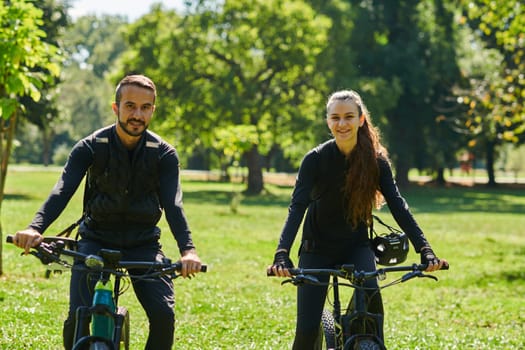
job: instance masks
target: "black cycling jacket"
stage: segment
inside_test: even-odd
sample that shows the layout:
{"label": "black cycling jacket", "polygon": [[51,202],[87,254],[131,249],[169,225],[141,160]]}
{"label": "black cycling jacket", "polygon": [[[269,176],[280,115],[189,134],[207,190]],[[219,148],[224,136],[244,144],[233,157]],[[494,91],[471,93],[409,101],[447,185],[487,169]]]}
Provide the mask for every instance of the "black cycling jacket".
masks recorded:
{"label": "black cycling jacket", "polygon": [[[288,215],[281,233],[278,249],[284,248],[290,251],[300,226],[304,217],[303,232],[303,240],[313,240],[323,252],[329,253],[331,249],[358,242],[368,242],[368,229],[365,223],[361,223],[356,229],[352,229],[352,225],[346,220],[343,202],[343,190],[347,165],[346,158],[338,149],[334,138],[316,147],[306,154],[301,164],[292,196]],[[423,233],[412,215],[406,202],[400,193],[393,177],[390,165],[384,158],[378,157],[378,163],[380,172],[379,181],[379,187],[394,218],[402,230],[406,233],[417,252],[424,246],[429,245]]]}
{"label": "black cycling jacket", "polygon": [[[73,148],[61,175],[46,201],[37,212],[29,226],[42,233],[55,221],[62,212],[82,181],[88,170],[93,163],[95,146],[95,137],[91,135],[77,142]],[[159,138],[158,183],[159,187],[158,200],[164,212],[171,231],[176,239],[180,252],[194,248],[189,227],[182,205],[182,193],[179,180],[179,160],[176,150],[166,142]],[[109,244],[114,243],[115,246],[132,246],[159,237],[160,231],[155,225],[159,218],[158,214],[151,222],[150,228],[142,226],[136,230],[131,229],[130,225],[126,225],[126,213],[123,213],[122,231],[114,227],[110,230],[106,229],[88,228],[85,222],[80,225],[80,234],[89,238],[97,238]],[[114,147],[124,149],[118,137],[112,137],[110,142],[119,143]],[[131,161],[134,157],[129,157],[129,176],[134,177]],[[135,183],[155,181],[147,178],[132,181]],[[145,135],[134,152],[145,144]],[[108,127],[116,136],[115,125]],[[128,213],[128,217],[134,214]]]}

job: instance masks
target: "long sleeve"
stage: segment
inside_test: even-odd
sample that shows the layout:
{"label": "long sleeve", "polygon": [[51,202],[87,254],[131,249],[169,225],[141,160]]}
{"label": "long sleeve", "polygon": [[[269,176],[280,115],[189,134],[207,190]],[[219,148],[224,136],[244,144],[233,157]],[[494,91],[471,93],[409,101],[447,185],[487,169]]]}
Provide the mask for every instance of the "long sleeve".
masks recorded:
{"label": "long sleeve", "polygon": [[319,157],[318,153],[310,152],[304,158],[299,169],[295,186],[293,191],[290,205],[288,209],[288,215],[283,228],[278,245],[278,249],[284,248],[290,251],[309,204],[312,202],[311,194],[314,187],[315,175],[317,172],[318,157]]}
{"label": "long sleeve", "polygon": [[167,222],[181,252],[190,249],[195,248],[191,237],[191,233],[188,222],[183,209],[182,200],[182,190],[180,184],[180,179],[179,160],[175,149],[164,143],[165,148],[160,156],[159,172],[160,192],[160,200],[161,204],[164,209]]}
{"label": "long sleeve", "polygon": [[411,212],[407,203],[400,193],[394,179],[390,165],[386,160],[380,158],[378,162],[380,170],[380,190],[383,195],[392,214],[397,223],[408,236],[416,251],[419,252],[422,247],[429,245],[422,231]]}
{"label": "long sleeve", "polygon": [[63,211],[78,188],[81,182],[93,160],[93,154],[88,144],[83,140],[77,143],[73,148],[69,156],[66,164],[60,177],[46,200],[35,215],[29,227],[33,228],[39,232],[42,233],[54,222]]}

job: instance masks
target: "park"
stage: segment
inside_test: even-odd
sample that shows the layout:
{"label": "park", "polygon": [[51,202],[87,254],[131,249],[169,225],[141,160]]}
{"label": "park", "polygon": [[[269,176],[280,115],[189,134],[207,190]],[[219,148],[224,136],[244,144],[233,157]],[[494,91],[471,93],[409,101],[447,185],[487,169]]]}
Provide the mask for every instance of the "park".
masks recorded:
{"label": "park", "polygon": [[[90,15],[70,19],[68,1],[54,0],[41,1],[11,0],[0,5],[0,349],[61,349],[62,326],[67,313],[70,270],[46,265],[5,241],[6,236],[27,227],[56,182],[75,142],[97,129],[115,122],[111,109],[115,83],[130,71],[144,73],[156,81],[158,94],[151,129],[176,147],[180,160],[184,208],[198,252],[209,271],[189,279],[175,278],[175,349],[290,349],[295,334],[296,287],[266,276],[286,217],[300,161],[306,152],[331,137],[325,123],[325,105],[328,94],[343,87],[361,92],[389,152],[397,184],[437,255],[448,259],[450,270],[433,272],[438,281],[422,278],[384,290],[385,340],[388,350],[425,349],[522,349],[525,342],[525,189],[524,42],[523,4],[516,0],[504,3],[482,0],[396,1],[236,0],[202,0],[186,3],[184,12],[164,9],[161,3],[152,5],[150,12],[133,21],[120,16]],[[148,320],[128,283],[119,301],[130,311],[130,349],[142,349],[148,335]],[[52,237],[77,221],[83,212],[81,188],[45,234]],[[160,220],[162,250],[175,261],[180,252],[165,220]],[[373,212],[389,224],[396,225],[386,206]],[[419,263],[420,256],[411,248],[406,263]],[[289,256],[296,264],[299,243],[297,239]]]}
{"label": "park", "polygon": [[[525,289],[525,238],[523,234],[525,203],[524,189],[507,188],[489,189],[483,186],[439,188],[414,185],[404,193],[411,208],[440,255],[448,258],[451,270],[437,272],[438,282],[423,279],[384,290],[388,349],[519,349],[523,343],[525,318],[523,300]],[[200,254],[209,266],[209,271],[190,280],[176,279],[176,342],[179,349],[289,349],[293,333],[295,293],[293,286],[281,286],[279,280],[266,277],[265,269],[271,262],[280,230],[284,220],[291,190],[290,186],[267,185],[267,193],[259,197],[244,197],[234,214],[230,208],[232,195],[243,188],[241,184],[189,180],[183,182],[185,206]],[[56,273],[45,279],[45,266],[32,256],[20,256],[20,250],[12,246],[4,246],[4,273],[0,280],[0,349],[57,349],[61,343],[61,328],[67,306],[68,272]],[[4,231],[11,232],[26,225],[56,179],[59,172],[36,170],[10,173],[4,207]],[[127,291],[120,301],[130,308],[132,348],[141,347],[147,335],[147,321],[132,292]],[[49,230],[49,234],[59,232],[76,220],[81,210],[80,196]],[[164,251],[175,258],[178,253],[175,243],[166,226],[162,226]],[[387,210],[376,213],[392,224]],[[411,250],[409,262],[418,262],[419,257]]]}

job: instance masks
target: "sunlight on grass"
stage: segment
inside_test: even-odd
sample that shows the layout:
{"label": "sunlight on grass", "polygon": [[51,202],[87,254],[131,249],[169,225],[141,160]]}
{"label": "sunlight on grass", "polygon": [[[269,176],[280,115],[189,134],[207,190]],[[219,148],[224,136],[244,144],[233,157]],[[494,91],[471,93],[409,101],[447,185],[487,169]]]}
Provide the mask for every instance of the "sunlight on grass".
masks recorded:
{"label": "sunlight on grass", "polygon": [[[525,214],[525,198],[524,193],[505,189],[467,188],[430,188],[414,186],[404,193],[417,219],[438,255],[447,258],[451,264],[451,270],[438,272],[439,282],[419,279],[383,290],[386,314],[385,329],[388,349],[519,349],[525,341],[525,274]],[[265,268],[271,261],[286,214],[292,188],[267,185],[267,193],[257,197],[237,197],[236,214],[231,211],[231,201],[235,194],[243,190],[242,184],[195,182],[187,180],[183,182],[185,208],[200,256],[209,267],[209,272],[191,279],[178,279],[174,281],[176,289],[176,349],[287,349],[291,347],[295,318],[295,287],[290,285],[280,286],[280,279],[266,277]],[[0,280],[0,349],[60,349],[61,330],[67,307],[69,273],[57,274],[48,279],[44,278],[45,267],[31,256],[19,256],[20,251],[11,245],[3,245],[4,274]],[[7,197],[3,204],[2,221],[5,235],[26,226],[56,181],[59,172],[19,172],[7,178]],[[147,336],[147,320],[133,293],[130,289],[120,300],[130,310],[132,349],[142,348]],[[48,234],[59,232],[80,217],[82,190],[78,193],[58,221],[48,230]],[[178,249],[165,221],[161,220],[163,250],[172,258],[178,258]],[[417,262],[419,258],[412,249],[408,262]],[[388,209],[384,208],[378,213],[389,222]],[[291,256],[296,263],[297,240]]]}

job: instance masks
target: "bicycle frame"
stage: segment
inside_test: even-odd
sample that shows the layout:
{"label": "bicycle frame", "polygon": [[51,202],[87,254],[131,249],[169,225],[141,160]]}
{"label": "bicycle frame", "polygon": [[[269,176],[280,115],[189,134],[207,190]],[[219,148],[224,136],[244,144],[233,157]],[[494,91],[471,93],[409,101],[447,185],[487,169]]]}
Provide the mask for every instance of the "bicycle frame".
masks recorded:
{"label": "bicycle frame", "polygon": [[363,288],[354,288],[351,299],[344,313],[342,313],[339,289],[339,281],[337,276],[332,276],[332,293],[333,297],[332,314],[334,319],[335,331],[335,342],[336,348],[353,349],[356,342],[362,338],[373,339],[382,349],[386,350],[383,341],[384,337],[382,327],[378,326],[383,323],[383,315],[375,313],[368,312],[367,306],[366,293]]}
{"label": "bicycle frame", "polygon": [[[383,321],[383,315],[369,312],[367,308],[367,293],[364,285],[367,280],[374,279],[385,280],[387,272],[407,272],[400,278],[383,286],[376,288],[377,292],[384,288],[407,281],[416,277],[427,277],[437,280],[437,277],[422,273],[428,266],[414,264],[409,266],[393,266],[381,268],[371,272],[355,271],[353,265],[344,265],[339,268],[329,269],[306,269],[298,268],[288,269],[292,277],[281,284],[289,282],[297,286],[302,284],[321,285],[327,285],[332,287],[333,300],[331,311],[323,311],[321,326],[321,332],[317,345],[319,349],[322,348],[324,335],[327,348],[343,350],[365,349],[376,350],[386,350],[383,339],[382,325]],[[345,311],[341,307],[340,286],[350,287],[354,289],[352,296]],[[328,283],[320,282],[315,276],[317,275],[329,275]],[[344,279],[350,282],[341,283],[340,279]],[[448,265],[441,268],[448,269]]]}
{"label": "bicycle frame", "polygon": [[[99,274],[94,292],[92,306],[80,306],[76,311],[76,319],[73,345],[73,350],[81,350],[90,345],[95,345],[95,349],[108,350],[116,350],[120,348],[122,341],[125,349],[129,350],[129,317],[126,308],[118,306],[121,281],[123,277],[136,278],[153,278],[161,276],[168,276],[172,279],[177,278],[182,267],[180,262],[173,263],[168,258],[161,262],[141,261],[121,261],[121,251],[101,249],[97,255],[88,255],[72,250],[65,249],[63,241],[57,240],[49,243],[44,242],[32,249],[30,253],[36,257],[45,265],[56,263],[71,268],[78,268]],[[100,333],[95,328],[90,335],[89,327],[95,316],[102,317],[102,322],[107,321],[113,322],[111,335]],[[111,298],[113,302],[113,308],[95,301],[96,292],[111,289]],[[84,262],[83,267],[74,267],[68,262],[62,259],[62,255]],[[132,275],[128,273],[128,269],[144,269],[148,272],[138,275]],[[6,243],[13,243],[13,236],[7,235]],[[207,265],[201,265],[201,272],[207,272]],[[112,282],[111,276],[113,276],[113,285],[110,289],[105,285]]]}
{"label": "bicycle frame", "polygon": [[[73,350],[82,349],[84,345],[94,342],[101,342],[113,349],[120,349],[122,344],[125,350],[129,349],[128,339],[122,339],[123,332],[127,332],[129,328],[129,319],[126,319],[127,315],[127,310],[119,312],[118,300],[122,276],[118,274],[114,274],[114,282],[112,286],[111,275],[101,271],[94,289],[92,306],[82,306],[77,308],[76,313],[76,320],[73,344],[75,344]],[[111,290],[111,297],[113,301],[113,309],[107,305],[96,302],[96,298],[97,292],[101,292],[109,289]],[[110,323],[112,330],[110,335],[102,330],[98,327],[92,327],[95,322],[95,317],[97,317],[99,323]],[[106,264],[106,256],[113,254],[117,257],[120,257],[120,253],[102,250],[102,256]],[[90,324],[93,329],[89,332]],[[106,284],[110,284],[110,288]]]}

